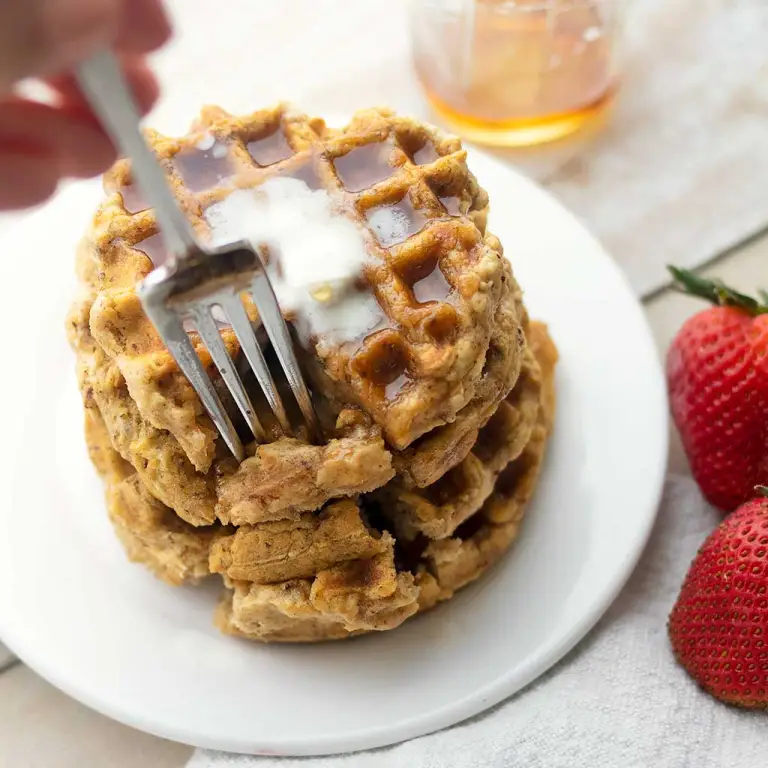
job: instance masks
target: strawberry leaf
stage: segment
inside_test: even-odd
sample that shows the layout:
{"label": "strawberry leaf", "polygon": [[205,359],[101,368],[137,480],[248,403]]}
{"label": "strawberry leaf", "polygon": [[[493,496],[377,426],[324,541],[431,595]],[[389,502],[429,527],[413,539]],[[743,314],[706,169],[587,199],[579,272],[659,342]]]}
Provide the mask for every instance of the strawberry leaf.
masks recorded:
{"label": "strawberry leaf", "polygon": [[738,308],[753,316],[768,314],[768,293],[760,291],[760,298],[763,303],[758,302],[755,298],[739,292],[726,285],[720,280],[704,278],[688,270],[681,269],[673,266],[667,266],[674,279],[673,287],[683,293],[705,299],[711,303],[720,306],[726,306]]}

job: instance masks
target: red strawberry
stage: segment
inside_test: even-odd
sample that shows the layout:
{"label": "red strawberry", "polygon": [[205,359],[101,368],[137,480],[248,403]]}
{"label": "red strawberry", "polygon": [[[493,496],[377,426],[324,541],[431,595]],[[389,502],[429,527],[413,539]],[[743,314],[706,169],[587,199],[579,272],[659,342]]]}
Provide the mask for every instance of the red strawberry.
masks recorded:
{"label": "red strawberry", "polygon": [[752,708],[768,708],[768,497],[750,501],[726,518],[705,541],[691,565],[669,619],[668,630],[673,649],[678,661],[701,686],[715,697],[727,703]]}
{"label": "red strawberry", "polygon": [[685,271],[671,268],[679,288],[691,294],[708,299],[716,305],[697,314],[687,321],[672,342],[667,359],[667,378],[672,414],[681,436],[693,475],[706,498],[715,506],[729,511],[751,498],[755,485],[768,484],[768,307],[717,282],[703,279]]}

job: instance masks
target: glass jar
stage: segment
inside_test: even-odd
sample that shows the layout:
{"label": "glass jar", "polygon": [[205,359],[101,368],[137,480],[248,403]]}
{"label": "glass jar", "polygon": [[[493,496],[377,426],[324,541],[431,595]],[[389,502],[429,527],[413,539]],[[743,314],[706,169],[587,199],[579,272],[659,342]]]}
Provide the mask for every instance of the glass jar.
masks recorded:
{"label": "glass jar", "polygon": [[620,10],[627,0],[410,0],[412,50],[416,72],[432,109],[451,130],[472,141],[495,146],[527,146],[557,139],[573,132],[602,114],[612,102],[618,86],[617,55],[620,33]]}

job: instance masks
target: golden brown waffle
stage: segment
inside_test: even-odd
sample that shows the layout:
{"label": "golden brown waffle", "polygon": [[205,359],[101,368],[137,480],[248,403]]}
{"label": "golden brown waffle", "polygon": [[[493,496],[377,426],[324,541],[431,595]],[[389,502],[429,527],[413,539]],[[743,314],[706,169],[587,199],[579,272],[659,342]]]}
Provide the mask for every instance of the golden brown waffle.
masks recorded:
{"label": "golden brown waffle", "polygon": [[400,476],[371,495],[389,513],[398,535],[411,539],[421,533],[431,539],[448,538],[462,522],[479,510],[492,492],[498,475],[508,464],[519,456],[528,443],[537,420],[540,405],[542,378],[540,366],[532,350],[527,348],[521,374],[514,388],[479,432],[470,452],[463,460],[432,484],[424,488],[410,487]]}
{"label": "golden brown waffle", "polygon": [[210,574],[209,559],[211,548],[217,538],[228,534],[229,530],[220,526],[194,527],[180,519],[173,510],[165,506],[149,493],[130,464],[122,459],[112,446],[106,427],[97,408],[91,407],[85,410],[85,433],[90,456],[107,486],[107,504],[110,520],[130,560],[144,564],[160,578],[173,585],[189,582],[193,583]]}
{"label": "golden brown waffle", "polygon": [[554,375],[558,357],[556,348],[542,324],[533,322],[530,335],[532,347],[541,371],[540,404],[536,421],[527,444],[520,455],[506,466],[498,475],[493,491],[479,511],[464,521],[449,539],[429,541],[422,537],[414,543],[415,547],[426,545],[420,555],[421,563],[415,567],[416,584],[420,587],[420,610],[426,610],[451,597],[459,589],[478,578],[506,551],[517,536],[527,504],[533,496],[539,477],[549,436],[553,426],[556,402]]}
{"label": "golden brown waffle", "polygon": [[217,460],[207,474],[197,472],[178,441],[165,430],[159,429],[143,418],[118,367],[93,340],[88,324],[90,300],[86,298],[74,306],[69,317],[68,327],[71,343],[77,354],[79,380],[86,408],[95,408],[104,422],[113,447],[134,469],[150,493],[193,526],[210,525],[216,521],[241,524],[295,517],[302,512],[317,508],[330,499],[370,491],[386,483],[393,475],[390,453],[385,447],[379,431],[359,412],[346,410],[341,413],[327,443],[321,446],[310,446],[290,438],[281,438],[273,443],[251,447],[252,456],[237,468],[229,457]]}
{"label": "golden brown waffle", "polygon": [[358,506],[352,499],[330,503],[318,513],[306,513],[297,520],[285,520],[238,527],[232,535],[222,537],[215,542],[210,552],[210,568],[212,572],[226,574],[230,579],[265,584],[312,576],[318,572],[351,560],[369,559],[391,548],[392,540],[389,534],[382,535],[367,526],[360,515]]}
{"label": "golden brown waffle", "polygon": [[[356,223],[370,256],[354,289],[376,302],[379,324],[352,341],[322,336],[302,336],[302,356],[326,438],[320,446],[282,435],[274,421],[267,423],[270,443],[248,446],[248,458],[239,466],[228,454],[195,394],[145,317],[135,291],[137,283],[165,256],[152,211],[140,200],[126,161],[120,161],[105,178],[106,197],[80,246],[77,261],[82,293],[67,319],[70,340],[77,356],[90,456],[106,483],[110,518],[130,558],[143,563],[172,585],[218,573],[228,587],[216,619],[224,631],[260,640],[311,641],[391,628],[444,599],[488,568],[514,540],[523,509],[534,488],[551,422],[555,352],[543,326],[529,323],[520,291],[497,239],[486,231],[487,197],[467,168],[459,140],[385,110],[363,110],[340,130],[280,106],[238,118],[208,107],[186,137],[173,140],[152,132],[149,138],[201,240],[212,237],[206,210],[236,190],[253,188],[274,177],[292,177],[327,192],[338,212]],[[189,335],[226,405],[228,395],[196,333]],[[380,211],[395,211],[405,228],[397,234],[376,222]],[[237,365],[241,352],[231,328],[222,325],[220,334]]]}
{"label": "golden brown waffle", "polygon": [[224,632],[264,641],[303,642],[341,638],[367,631],[381,631],[392,629],[417,612],[419,591],[410,573],[397,573],[391,538],[387,551],[368,559],[350,561],[318,573],[312,579],[296,579],[276,584],[263,585],[244,582],[231,582],[232,592],[223,597],[215,622]]}
{"label": "golden brown waffle", "polygon": [[[319,513],[303,514],[298,520],[262,523],[252,526],[195,528],[166,516],[169,511],[140,490],[140,482],[134,473],[126,478],[102,428],[88,430],[92,452],[100,455],[108,467],[117,462],[118,471],[108,475],[116,485],[109,490],[111,516],[132,559],[147,565],[165,581],[196,580],[206,570],[223,575],[228,588],[217,615],[217,624],[226,632],[265,641],[295,642],[343,638],[366,631],[391,629],[418,611],[429,609],[478,577],[500,557],[517,535],[524,510],[535,488],[554,414],[554,371],[557,353],[543,326],[534,322],[530,330],[530,346],[537,364],[527,359],[525,376],[536,377],[536,385],[520,382],[537,393],[534,422],[525,426],[520,434],[528,436],[521,453],[509,438],[495,442],[489,438],[470,455],[486,457],[492,467],[500,467],[506,457],[515,457],[499,471],[496,482],[478,510],[454,530],[450,538],[432,539],[420,532],[416,536],[397,535],[397,541],[385,529],[396,531],[399,511],[364,498],[359,505],[350,500],[331,503]],[[512,400],[520,414],[531,406],[527,398],[513,392]],[[505,424],[519,424],[516,417],[505,406]],[[124,509],[116,515],[113,499],[119,498]],[[368,510],[376,525],[368,523]]]}
{"label": "golden brown waffle", "polygon": [[[496,348],[509,344],[512,358],[520,352],[506,330],[518,322],[508,266],[484,237],[488,199],[467,168],[458,139],[443,136],[437,130],[385,110],[362,110],[344,129],[330,130],[318,119],[291,113],[281,106],[238,119],[216,108],[206,108],[188,136],[173,140],[152,132],[149,137],[171,180],[178,197],[201,238],[209,237],[205,210],[237,188],[251,188],[274,176],[290,176],[328,190],[341,209],[361,227],[371,255],[359,285],[374,294],[382,312],[379,329],[354,343],[335,345],[324,339],[312,339],[313,355],[323,375],[314,385],[342,404],[357,404],[381,426],[389,444],[403,450],[420,435],[452,419],[477,396],[493,337]],[[128,161],[120,161],[106,177],[107,198],[97,212],[79,253],[79,278],[96,295],[89,320],[95,341],[118,366],[143,419],[174,436],[196,470],[206,472],[216,456],[216,436],[193,391],[180,374],[142,312],[134,288],[163,255],[152,210],[146,210],[131,179]],[[370,220],[373,211],[393,208],[409,223],[408,235],[400,242],[387,242]],[[221,332],[230,350],[237,353],[237,343],[230,329]],[[202,359],[209,362],[195,338]]]}
{"label": "golden brown waffle", "polygon": [[[492,491],[480,509],[460,526],[451,538],[433,541],[422,535],[411,541],[396,541],[395,565],[387,552],[369,560],[359,560],[317,574],[314,578],[296,579],[279,584],[229,583],[232,592],[223,598],[217,617],[217,625],[225,632],[263,641],[302,642],[344,638],[365,631],[390,629],[417,612],[431,609],[480,576],[503,555],[517,536],[525,509],[535,489],[554,415],[555,402],[554,375],[557,353],[543,325],[533,324],[531,331],[531,344],[539,364],[540,380],[537,415],[522,453],[500,472]],[[333,601],[324,597],[329,579],[335,585]],[[371,600],[371,592],[381,594],[382,588],[386,599]],[[400,589],[397,582],[404,576],[408,577]],[[375,575],[361,580],[360,573]],[[398,513],[390,509],[386,515],[393,517]]]}
{"label": "golden brown waffle", "polygon": [[209,575],[209,553],[214,542],[223,532],[217,527],[202,528],[191,526],[180,519],[175,512],[161,503],[149,493],[135,474],[110,487],[107,494],[107,502],[110,519],[130,561],[143,563],[162,579],[175,586],[187,582],[194,583]]}
{"label": "golden brown waffle", "polygon": [[[501,402],[508,394],[517,380],[526,352],[525,329],[529,324],[520,289],[509,270],[508,277],[516,303],[516,318],[507,315],[498,322],[499,338],[507,341],[498,344],[492,339],[484,367],[482,380],[472,401],[459,411],[454,422],[436,428],[416,440],[406,450],[393,452],[394,467],[403,486],[424,488],[433,484],[465,458],[477,440],[479,432],[493,415]],[[494,236],[490,235],[485,239],[501,254],[501,246]]]}

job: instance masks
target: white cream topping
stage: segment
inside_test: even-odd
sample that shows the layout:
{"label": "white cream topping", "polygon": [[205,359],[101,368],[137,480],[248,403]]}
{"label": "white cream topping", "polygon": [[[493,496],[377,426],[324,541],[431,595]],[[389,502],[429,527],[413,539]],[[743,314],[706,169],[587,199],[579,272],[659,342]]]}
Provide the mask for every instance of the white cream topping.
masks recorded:
{"label": "white cream topping", "polygon": [[371,291],[359,291],[354,286],[368,257],[364,235],[355,222],[335,210],[331,196],[324,190],[312,190],[300,179],[277,177],[268,180],[254,190],[237,190],[205,211],[205,217],[212,230],[212,244],[221,245],[240,239],[248,240],[255,248],[266,246],[273,257],[269,267],[270,278],[282,310],[296,313],[299,336],[305,341],[312,335],[336,344],[359,339],[375,328],[384,316]]}
{"label": "white cream topping", "polygon": [[196,148],[202,151],[208,151],[214,146],[215,140],[214,136],[209,133],[205,133],[201,138],[196,144]]}
{"label": "white cream topping", "polygon": [[410,232],[411,222],[406,212],[391,206],[386,206],[373,209],[369,213],[367,218],[379,241],[385,247],[402,242],[407,238]]}

